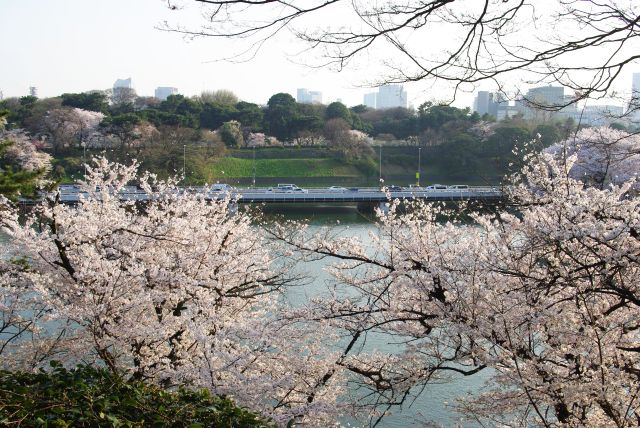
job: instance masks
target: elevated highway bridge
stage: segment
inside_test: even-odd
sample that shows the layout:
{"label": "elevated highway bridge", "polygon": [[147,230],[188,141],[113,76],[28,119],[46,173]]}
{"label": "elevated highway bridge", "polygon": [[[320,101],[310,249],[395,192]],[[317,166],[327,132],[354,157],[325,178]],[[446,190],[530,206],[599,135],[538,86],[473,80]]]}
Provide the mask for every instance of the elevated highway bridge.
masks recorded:
{"label": "elevated highway bridge", "polygon": [[[276,188],[232,188],[227,191],[214,191],[204,187],[184,187],[178,192],[201,192],[213,200],[221,199],[229,195],[240,204],[340,204],[379,205],[385,204],[391,199],[421,200],[432,201],[465,201],[496,202],[502,199],[502,193],[498,187],[474,186],[459,186],[461,187],[435,188],[421,187],[399,188],[384,191],[378,188],[321,188],[299,189],[295,191],[280,191]],[[71,185],[60,185],[60,199],[62,203],[73,204],[78,203],[81,198],[90,196],[87,192],[82,191],[79,186]],[[130,200],[143,202],[149,200],[150,196],[143,191],[132,186],[128,186],[117,193],[122,200]]]}

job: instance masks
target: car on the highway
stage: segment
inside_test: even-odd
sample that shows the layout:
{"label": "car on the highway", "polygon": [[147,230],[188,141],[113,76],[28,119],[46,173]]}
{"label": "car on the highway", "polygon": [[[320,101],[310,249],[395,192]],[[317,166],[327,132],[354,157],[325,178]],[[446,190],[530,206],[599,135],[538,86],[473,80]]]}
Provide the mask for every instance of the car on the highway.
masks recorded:
{"label": "car on the highway", "polygon": [[347,191],[347,188],[339,186],[331,186],[327,188],[328,191],[333,192],[343,192]]}
{"label": "car on the highway", "polygon": [[293,184],[279,184],[275,187],[271,187],[266,190],[270,192],[287,193],[308,193],[308,190],[300,188],[297,185]]}
{"label": "car on the highway", "polygon": [[452,189],[461,190],[465,190],[469,189],[469,186],[467,185],[463,185],[457,184],[459,185],[452,185],[447,188]]}
{"label": "car on the highway", "polygon": [[396,191],[401,191],[403,190],[401,186],[394,185],[390,185],[385,188],[389,191],[395,192]]}
{"label": "car on the highway", "polygon": [[230,192],[234,189],[229,184],[221,183],[216,183],[211,186],[210,190],[213,192]]}
{"label": "car on the highway", "polygon": [[446,185],[436,184],[432,184],[434,185],[427,186],[426,189],[431,190],[446,190],[448,187]]}

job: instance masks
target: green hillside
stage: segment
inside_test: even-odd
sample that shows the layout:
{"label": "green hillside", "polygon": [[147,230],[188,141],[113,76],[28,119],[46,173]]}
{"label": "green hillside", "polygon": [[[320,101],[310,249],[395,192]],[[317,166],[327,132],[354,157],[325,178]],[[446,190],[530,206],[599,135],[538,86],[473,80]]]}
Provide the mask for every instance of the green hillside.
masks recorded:
{"label": "green hillside", "polygon": [[[261,177],[353,177],[363,175],[356,167],[336,159],[330,158],[317,158],[313,159],[256,159],[255,164],[256,176]],[[214,178],[247,178],[253,176],[255,162],[251,159],[244,159],[232,157],[225,157],[214,160],[201,168],[199,172],[205,179],[210,180]]]}

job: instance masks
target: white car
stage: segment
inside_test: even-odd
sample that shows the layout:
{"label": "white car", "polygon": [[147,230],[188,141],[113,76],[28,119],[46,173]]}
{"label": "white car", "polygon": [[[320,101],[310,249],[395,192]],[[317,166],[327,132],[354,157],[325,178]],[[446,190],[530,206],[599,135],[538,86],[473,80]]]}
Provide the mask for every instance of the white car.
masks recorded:
{"label": "white car", "polygon": [[213,192],[230,192],[234,189],[229,185],[224,183],[217,183],[212,185],[210,190]]}
{"label": "white car", "polygon": [[308,190],[300,188],[297,185],[293,184],[279,184],[275,187],[272,187],[268,188],[269,193],[270,192],[289,193],[308,193]]}
{"label": "white car", "polygon": [[347,188],[339,186],[331,186],[330,188],[329,186],[327,190],[331,192],[346,192],[347,190]]}
{"label": "white car", "polygon": [[426,188],[426,189],[431,190],[446,190],[448,187],[445,185],[438,184],[434,184],[427,187]]}

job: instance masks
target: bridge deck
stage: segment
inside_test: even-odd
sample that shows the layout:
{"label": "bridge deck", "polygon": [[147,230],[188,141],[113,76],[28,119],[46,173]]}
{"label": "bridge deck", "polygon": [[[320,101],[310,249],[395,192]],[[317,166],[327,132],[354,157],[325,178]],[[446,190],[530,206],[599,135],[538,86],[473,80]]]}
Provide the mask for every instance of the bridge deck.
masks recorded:
{"label": "bridge deck", "polygon": [[[266,188],[235,188],[231,193],[232,198],[238,198],[238,203],[342,203],[383,202],[392,199],[417,199],[439,201],[472,200],[499,200],[502,196],[500,190],[494,187],[470,187],[466,189],[431,189],[423,188],[405,189],[398,191],[391,191],[386,193],[376,188],[360,188],[356,190],[332,191],[325,188],[319,189],[310,189],[306,192],[286,192],[270,191]],[[77,186],[60,186],[60,200],[64,203],[78,203],[81,197],[88,197],[89,193],[81,191]],[[150,197],[141,190],[132,187],[126,188],[119,192],[120,198],[124,200],[146,201]],[[205,194],[212,199],[222,199],[227,193],[209,191]],[[192,187],[182,191],[206,192],[206,188]]]}

